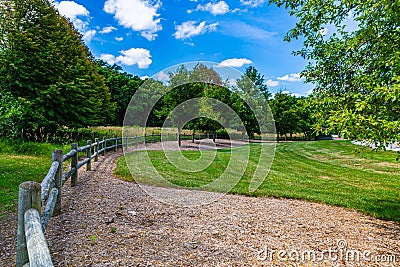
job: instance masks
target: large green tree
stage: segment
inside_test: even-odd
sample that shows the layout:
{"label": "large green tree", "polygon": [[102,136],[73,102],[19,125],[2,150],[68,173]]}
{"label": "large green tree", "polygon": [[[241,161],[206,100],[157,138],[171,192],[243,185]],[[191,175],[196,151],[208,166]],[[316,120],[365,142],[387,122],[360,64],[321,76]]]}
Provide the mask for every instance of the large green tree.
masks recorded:
{"label": "large green tree", "polygon": [[[239,116],[245,128],[238,128],[236,129],[247,133],[250,138],[253,138],[255,134],[259,134],[263,131],[262,126],[260,129],[260,123],[265,127],[266,121],[262,122],[261,117],[264,117],[270,114],[267,101],[271,94],[270,93],[265,83],[264,77],[255,67],[249,66],[246,70],[242,77],[236,81],[236,85],[233,86],[232,105]],[[272,118],[267,119],[272,121]]]}
{"label": "large green tree", "polygon": [[270,100],[270,104],[275,123],[277,138],[279,142],[279,136],[284,136],[286,141],[286,134],[290,134],[290,138],[292,138],[292,135],[298,131],[298,122],[300,118],[297,105],[297,99],[295,96],[285,93],[279,92],[275,94],[274,98]]}
{"label": "large green tree", "polygon": [[279,137],[283,136],[286,141],[288,133],[291,141],[294,134],[301,133],[307,141],[315,137],[315,131],[313,128],[315,124],[314,111],[315,113],[314,103],[312,97],[299,97],[283,92],[278,92],[269,102],[274,118],[276,129],[277,139],[279,142]]}
{"label": "large green tree", "polygon": [[[305,41],[303,49],[294,52],[311,62],[302,73],[306,80],[315,84],[315,103],[320,107],[318,116],[321,126],[324,122],[330,130],[335,130],[350,138],[366,138],[376,141],[389,141],[398,139],[400,112],[399,108],[400,100],[400,7],[400,1],[376,0],[329,0],[323,1],[305,0],[301,1],[283,0],[270,0],[270,2],[288,8],[291,15],[295,16],[299,19],[295,27],[288,32],[286,40],[301,38]],[[354,27],[349,27],[350,22]]]}
{"label": "large green tree", "polygon": [[60,15],[48,0],[19,0],[7,1],[1,1],[0,32],[1,36],[0,51],[0,91],[2,95],[9,94],[22,106],[25,112],[23,118],[16,122],[18,130],[24,129],[28,135],[40,140],[44,136],[52,133],[60,126],[77,127],[103,124],[111,120],[115,107],[111,101],[111,96],[102,76],[97,72],[96,65],[92,56],[82,40],[82,36],[75,29],[71,22]]}
{"label": "large green tree", "polygon": [[245,73],[245,74],[254,84],[261,92],[264,96],[267,101],[271,96],[271,94],[266,84],[265,80],[264,75],[259,72],[254,66],[250,66],[246,68]]}
{"label": "large green tree", "polygon": [[114,119],[108,123],[117,126],[122,126],[123,124],[124,118],[126,111],[131,99],[137,90],[143,83],[144,81],[137,76],[127,73],[123,71],[122,67],[115,64],[111,65],[101,60],[97,60],[96,62],[98,66],[98,72],[104,77],[105,83],[109,89],[111,94],[112,102],[115,103],[116,109],[113,118]]}
{"label": "large green tree", "polygon": [[169,109],[168,102],[158,101],[167,91],[167,87],[161,82],[155,80],[149,77],[140,87],[140,88],[135,94],[127,109],[124,122],[124,125],[132,125],[156,127],[161,127],[164,120],[166,116],[164,109]]}

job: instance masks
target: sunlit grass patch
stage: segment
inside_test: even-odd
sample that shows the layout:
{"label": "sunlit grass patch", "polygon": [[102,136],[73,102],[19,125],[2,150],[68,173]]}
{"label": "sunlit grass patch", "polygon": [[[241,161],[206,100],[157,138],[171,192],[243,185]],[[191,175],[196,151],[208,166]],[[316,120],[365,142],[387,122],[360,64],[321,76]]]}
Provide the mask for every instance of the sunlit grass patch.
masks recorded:
{"label": "sunlit grass patch", "polygon": [[[266,196],[302,199],[355,209],[379,218],[400,221],[400,175],[399,171],[400,164],[396,160],[396,153],[388,151],[372,151],[367,148],[359,147],[345,141],[318,141],[316,142],[294,142],[277,144],[275,158],[269,174],[257,191],[249,192],[249,185],[259,159],[260,151],[258,144],[250,144],[251,155],[244,174],[230,193],[261,197]],[[222,149],[217,152],[215,160],[210,166],[198,173],[185,172],[173,166],[168,160],[163,151],[134,152],[128,155],[128,159],[138,163],[134,167],[133,178],[125,163],[125,158],[119,159],[116,174],[126,180],[131,181],[140,177],[142,181],[146,181],[148,172],[142,168],[140,161],[144,157],[144,153],[149,153],[153,165],[166,180],[175,184],[191,188],[201,186],[216,180],[226,167],[230,159],[230,149]],[[199,156],[198,151],[183,151],[184,157],[195,158]],[[239,150],[244,148],[234,148]]]}

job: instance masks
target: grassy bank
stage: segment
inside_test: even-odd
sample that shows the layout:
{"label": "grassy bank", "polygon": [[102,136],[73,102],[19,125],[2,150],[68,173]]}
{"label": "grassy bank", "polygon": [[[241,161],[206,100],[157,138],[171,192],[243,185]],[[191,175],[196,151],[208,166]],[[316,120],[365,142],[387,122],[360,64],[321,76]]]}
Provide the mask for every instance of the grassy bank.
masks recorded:
{"label": "grassy bank", "polygon": [[[277,144],[275,158],[270,173],[259,189],[251,193],[248,190],[249,183],[258,161],[260,149],[258,144],[250,144],[251,152],[250,160],[244,175],[230,193],[257,196],[267,196],[302,199],[310,201],[345,207],[358,210],[376,217],[400,222],[400,176],[399,171],[400,163],[396,162],[396,152],[377,152],[353,145],[345,141],[320,141],[318,142],[304,142],[282,143]],[[230,158],[230,150],[219,150],[213,163],[203,171],[195,173],[186,171],[180,171],[169,162],[162,151],[148,151],[153,164],[166,179],[175,184],[193,187],[204,185],[216,179],[226,167]],[[128,155],[128,160],[136,162],[138,167],[135,167],[135,177],[143,180],[149,174],[145,168],[141,169],[141,161],[145,158],[143,154],[148,152],[135,152]],[[126,180],[133,180],[123,157],[118,162],[116,174]],[[195,160],[200,154],[196,151],[184,151],[184,157]],[[239,150],[245,148],[234,148]]]}
{"label": "grassy bank", "polygon": [[21,142],[19,141],[1,140],[0,138],[0,214],[3,212],[15,210],[17,204],[18,192],[18,188],[19,184],[27,180],[32,181],[41,182],[47,173],[51,163],[51,154],[53,149],[63,149],[66,151],[69,147],[44,143]]}

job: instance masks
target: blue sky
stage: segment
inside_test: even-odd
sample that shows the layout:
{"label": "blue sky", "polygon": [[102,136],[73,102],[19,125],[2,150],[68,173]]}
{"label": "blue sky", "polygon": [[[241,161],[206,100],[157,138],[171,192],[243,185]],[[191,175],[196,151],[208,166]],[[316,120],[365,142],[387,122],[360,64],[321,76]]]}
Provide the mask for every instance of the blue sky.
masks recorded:
{"label": "blue sky", "polygon": [[134,0],[103,0],[91,1],[76,0],[72,1],[56,1],[55,5],[61,14],[69,18],[83,35],[86,43],[96,58],[102,58],[111,64],[115,63],[122,66],[125,71],[140,77],[152,76],[171,66],[196,61],[211,61],[243,71],[250,65],[254,66],[263,74],[272,93],[284,90],[296,95],[307,95],[313,87],[311,84],[304,84],[298,73],[303,70],[307,62],[300,58],[292,55],[291,51],[299,49],[302,45],[301,40],[289,43],[283,41],[284,34],[295,25],[296,19],[289,16],[285,9],[269,6],[266,0],[236,0],[232,1],[172,0],[168,1]]}

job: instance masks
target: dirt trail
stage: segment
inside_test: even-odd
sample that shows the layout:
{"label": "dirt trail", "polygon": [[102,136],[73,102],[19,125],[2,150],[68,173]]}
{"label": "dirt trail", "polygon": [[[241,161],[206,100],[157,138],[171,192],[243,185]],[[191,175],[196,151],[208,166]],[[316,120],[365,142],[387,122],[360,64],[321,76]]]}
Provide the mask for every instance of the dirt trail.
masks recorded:
{"label": "dirt trail", "polygon": [[[63,213],[50,221],[46,236],[55,266],[288,266],[292,263],[298,266],[379,266],[376,261],[386,259],[394,262],[381,264],[381,266],[400,266],[400,224],[376,219],[351,210],[303,201],[271,198],[257,198],[223,194],[218,201],[208,205],[194,208],[184,208],[163,204],[145,194],[137,184],[122,181],[112,175],[116,159],[123,153],[114,151],[92,165],[93,171],[81,171],[78,186],[71,188],[68,182],[63,189]],[[13,266],[15,261],[16,214],[9,214],[0,221],[0,266]],[[360,260],[356,258],[360,251]],[[327,253],[329,249],[336,252]]]}

